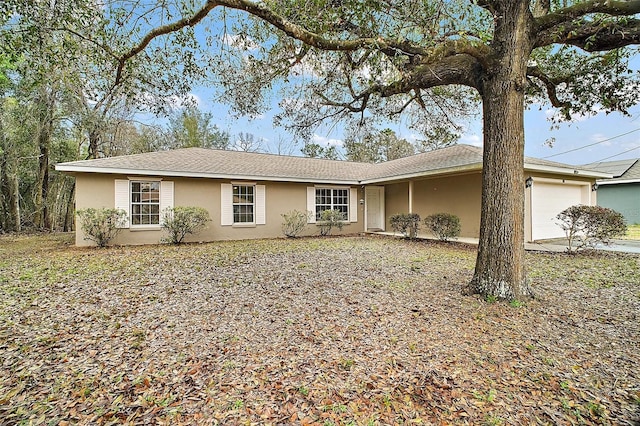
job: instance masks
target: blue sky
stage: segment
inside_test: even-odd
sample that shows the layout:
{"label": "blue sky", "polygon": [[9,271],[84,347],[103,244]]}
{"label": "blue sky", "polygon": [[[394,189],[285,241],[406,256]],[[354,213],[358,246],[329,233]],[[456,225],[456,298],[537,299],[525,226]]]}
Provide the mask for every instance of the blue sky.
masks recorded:
{"label": "blue sky", "polygon": [[[576,117],[573,122],[560,124],[559,128],[551,129],[552,123],[548,120],[554,113],[552,109],[544,106],[534,106],[525,112],[525,154],[529,156],[577,165],[605,160],[610,161],[632,158],[640,158],[640,104],[630,109],[631,117],[618,113],[606,114],[602,112],[594,116],[586,117]],[[229,132],[233,137],[241,132],[248,132],[263,140],[263,151],[277,153],[280,145],[280,153],[292,155],[300,155],[301,142],[294,146],[292,136],[282,128],[274,127],[272,120],[277,107],[252,120],[243,117],[235,118],[230,115],[228,106],[213,102],[211,89],[200,87],[193,92],[200,109],[213,114],[213,123],[220,128]],[[328,125],[315,131],[314,141],[322,145],[341,145],[343,136],[342,128]],[[478,119],[469,123],[459,142],[478,146],[482,146],[482,122]],[[399,122],[392,122],[387,125],[401,137],[411,140],[421,136],[407,129]],[[552,146],[545,142],[554,138]]]}

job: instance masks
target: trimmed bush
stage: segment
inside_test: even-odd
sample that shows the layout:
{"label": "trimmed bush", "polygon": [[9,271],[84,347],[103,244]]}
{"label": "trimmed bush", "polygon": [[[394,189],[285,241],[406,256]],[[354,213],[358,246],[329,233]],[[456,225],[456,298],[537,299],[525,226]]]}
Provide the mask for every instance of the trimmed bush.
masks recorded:
{"label": "trimmed bush", "polygon": [[405,214],[395,214],[390,217],[390,222],[392,229],[396,232],[400,232],[406,238],[412,239],[416,238],[420,223],[421,219],[419,215],[415,213]]}
{"label": "trimmed bush", "polygon": [[453,214],[447,213],[437,213],[427,217],[424,222],[425,224],[432,232],[436,236],[442,241],[447,241],[451,239],[456,238],[460,235],[461,227],[459,217]]}
{"label": "trimmed bush", "polygon": [[557,224],[563,229],[568,240],[568,251],[571,252],[588,248],[593,248],[598,244],[609,245],[616,236],[623,236],[626,232],[626,224],[622,214],[611,209],[599,206],[576,205],[568,208],[563,211],[555,217],[561,221]]}
{"label": "trimmed bush", "polygon": [[198,233],[206,227],[206,223],[211,220],[208,211],[202,207],[184,206],[177,207],[169,208],[163,210],[162,215],[161,227],[169,234],[167,238],[161,241],[173,244],[179,244],[183,242],[184,238],[188,235]]}
{"label": "trimmed bush", "polygon": [[284,235],[288,237],[293,238],[297,237],[306,227],[312,213],[308,211],[305,212],[297,210],[293,210],[281,215],[283,219],[282,227],[282,231]]}
{"label": "trimmed bush", "polygon": [[124,210],[112,208],[102,208],[100,209],[90,208],[78,210],[76,213],[79,219],[79,225],[85,235],[84,239],[95,242],[98,247],[106,247],[117,235],[121,231],[121,227],[125,225],[127,218],[126,212]]}
{"label": "trimmed bush", "polygon": [[337,228],[338,230],[342,230],[346,220],[345,215],[340,211],[335,209],[333,210],[325,210],[321,212],[319,221],[320,229],[320,235],[325,236],[330,234],[333,228]]}

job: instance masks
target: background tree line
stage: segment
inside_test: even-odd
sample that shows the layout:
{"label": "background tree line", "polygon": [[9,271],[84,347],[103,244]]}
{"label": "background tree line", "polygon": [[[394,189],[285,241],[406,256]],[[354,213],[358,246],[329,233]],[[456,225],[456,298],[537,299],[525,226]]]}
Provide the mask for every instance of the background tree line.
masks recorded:
{"label": "background tree line", "polygon": [[[75,181],[73,177],[56,172],[53,165],[62,162],[189,147],[260,151],[265,150],[265,141],[251,133],[241,132],[233,136],[213,123],[214,117],[188,101],[192,86],[203,81],[205,72],[211,65],[204,63],[210,56],[207,51],[183,40],[149,52],[138,52],[138,57],[129,58],[125,72],[112,60],[116,48],[122,49],[136,28],[124,23],[123,10],[112,7],[100,7],[90,0],[70,0],[66,2],[28,2],[10,0],[0,5],[0,232],[15,232],[25,230],[72,230],[74,222]],[[306,156],[369,162],[378,162],[402,157],[433,148],[425,141],[409,142],[396,136],[390,129],[378,130],[370,125],[352,126],[341,149],[310,143],[302,144],[301,152]],[[424,140],[438,140],[445,146],[455,141],[455,134],[442,130],[440,135],[431,135]],[[278,142],[277,153],[291,154],[300,147],[295,143]],[[156,125],[135,121],[139,112],[157,116]],[[85,32],[88,25],[93,29],[90,36]]]}

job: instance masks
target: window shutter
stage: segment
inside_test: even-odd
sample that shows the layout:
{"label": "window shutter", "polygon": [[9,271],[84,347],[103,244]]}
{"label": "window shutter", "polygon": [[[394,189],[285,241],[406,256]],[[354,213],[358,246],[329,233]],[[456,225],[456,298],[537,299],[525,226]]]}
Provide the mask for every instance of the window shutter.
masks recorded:
{"label": "window shutter", "polygon": [[231,184],[226,184],[222,183],[221,186],[221,226],[228,226],[233,225],[233,189]]}
{"label": "window shutter", "polygon": [[315,197],[316,191],[315,187],[307,187],[307,209],[310,213],[309,216],[308,223],[316,223],[316,212]]}
{"label": "window shutter", "polygon": [[162,226],[164,216],[163,211],[168,208],[173,208],[174,204],[174,181],[160,181],[160,223]]}
{"label": "window shutter", "polygon": [[266,225],[266,190],[265,185],[256,185],[255,216],[255,221],[256,225]]}
{"label": "window shutter", "polygon": [[358,189],[356,188],[350,188],[350,193],[349,216],[349,221],[352,222],[357,222],[358,220]]}
{"label": "window shutter", "polygon": [[118,228],[129,228],[130,204],[130,189],[129,180],[125,180],[115,179],[115,208],[123,210],[126,212],[126,216],[125,221],[119,224]]}

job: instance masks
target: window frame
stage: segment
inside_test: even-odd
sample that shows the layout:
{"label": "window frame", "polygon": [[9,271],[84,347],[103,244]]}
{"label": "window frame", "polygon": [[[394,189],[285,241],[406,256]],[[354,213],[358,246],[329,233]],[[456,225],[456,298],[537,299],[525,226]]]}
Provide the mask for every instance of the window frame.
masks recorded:
{"label": "window frame", "polygon": [[[350,200],[351,196],[350,193],[351,189],[350,187],[336,186],[315,186],[314,211],[314,215],[316,223],[324,223],[320,218],[321,212],[325,210],[341,210],[335,206],[342,206],[346,207],[346,211],[344,211],[343,223],[350,223],[350,214],[351,204]],[[329,190],[330,192],[329,198],[330,202],[328,203],[318,203],[318,198],[323,196],[318,194],[318,190],[323,191]],[[333,203],[337,196],[344,199],[345,203],[343,204]],[[319,211],[317,206],[326,206],[330,207]],[[344,195],[336,195],[336,191],[344,191]]]}
{"label": "window frame", "polygon": [[[162,186],[160,180],[150,179],[134,179],[129,181],[129,207],[130,209],[129,214],[130,228],[134,229],[157,228],[161,227]],[[134,184],[142,184],[157,185],[157,201],[152,202],[134,201]],[[154,213],[145,214],[141,213],[134,213],[134,206],[140,206],[141,211],[143,206],[156,206],[157,204],[157,223],[135,223],[134,217],[139,217],[141,222],[143,216],[149,216],[153,218],[156,214]],[[144,193],[141,189],[138,193],[142,196]]]}
{"label": "window frame", "polygon": [[[232,183],[231,191],[232,203],[231,207],[232,211],[232,226],[256,226],[257,205],[256,201],[257,195],[257,185],[253,183]],[[251,203],[245,202],[235,202],[236,194],[236,186],[239,190],[242,187],[247,188],[251,188],[251,195],[252,201]],[[236,212],[236,206],[240,207],[245,206],[251,206],[251,221],[236,221],[236,215],[247,215],[247,213]],[[239,192],[237,197],[249,195],[247,193],[243,194]]]}

